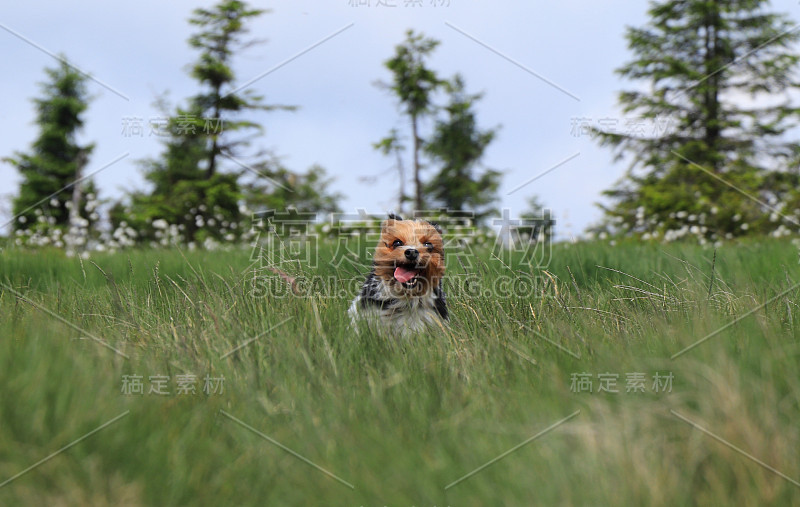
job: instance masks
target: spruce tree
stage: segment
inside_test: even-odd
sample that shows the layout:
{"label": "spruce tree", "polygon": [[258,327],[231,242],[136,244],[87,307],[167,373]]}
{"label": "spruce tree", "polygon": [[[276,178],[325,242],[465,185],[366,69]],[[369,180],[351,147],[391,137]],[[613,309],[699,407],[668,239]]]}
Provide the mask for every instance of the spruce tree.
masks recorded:
{"label": "spruce tree", "polygon": [[450,93],[449,103],[444,107],[445,118],[437,119],[431,139],[425,144],[425,150],[435,162],[441,163],[441,168],[425,186],[425,194],[432,204],[454,211],[473,211],[478,222],[494,211],[491,206],[496,200],[501,175],[499,171],[488,169],[479,174],[478,169],[486,149],[495,138],[496,129],[479,130],[474,109],[475,102],[481,98],[481,94],[471,95],[465,92],[463,79],[457,75],[447,86]]}
{"label": "spruce tree", "polygon": [[231,65],[233,56],[257,42],[242,39],[248,32],[246,25],[249,20],[263,14],[265,10],[250,8],[246,2],[235,0],[222,0],[211,9],[197,8],[189,22],[199,27],[199,31],[189,39],[189,44],[200,51],[200,57],[192,67],[191,74],[205,89],[191,100],[199,115],[196,119],[196,129],[204,131],[208,138],[206,172],[207,180],[217,173],[220,154],[237,156],[237,147],[247,143],[240,139],[233,139],[231,134],[248,129],[260,130],[260,124],[238,117],[244,112],[258,110],[294,109],[290,106],[265,105],[262,97],[255,94],[251,88],[239,89],[230,89],[235,81],[235,75]]}
{"label": "spruce tree", "polygon": [[[440,42],[409,30],[403,43],[396,46],[394,56],[385,62],[385,66],[392,72],[392,83],[377,83],[382,87],[389,89],[395,94],[403,112],[408,118],[411,130],[412,165],[414,185],[414,206],[416,210],[424,209],[424,187],[421,174],[422,164],[420,157],[424,144],[420,131],[420,122],[435,112],[433,94],[445,83],[438,78],[435,72],[426,66],[426,60]],[[376,148],[384,150],[384,146],[397,143],[397,135],[393,134],[376,144]]]}
{"label": "spruce tree", "polygon": [[[248,22],[266,11],[249,7],[245,1],[223,0],[209,9],[197,8],[188,22],[198,27],[198,31],[189,38],[189,44],[200,51],[199,59],[191,66],[191,74],[201,86],[201,91],[189,99],[188,104],[169,116],[163,154],[158,158],[143,161],[146,179],[153,184],[152,191],[132,194],[131,220],[146,239],[164,239],[164,232],[150,225],[157,219],[179,228],[179,240],[201,243],[208,239],[227,240],[240,234],[250,217],[241,217],[240,206],[245,196],[241,181],[243,174],[256,172],[237,161],[249,139],[241,134],[246,131],[260,133],[261,125],[243,117],[247,112],[292,108],[288,106],[265,105],[261,97],[248,88],[241,90],[235,87],[236,76],[231,66],[233,57],[258,41],[245,40]],[[226,158],[230,159],[222,171],[222,163]]]}
{"label": "spruce tree", "polygon": [[768,229],[770,210],[776,210],[792,185],[785,185],[785,169],[796,156],[795,144],[786,139],[787,131],[797,124],[797,109],[790,105],[784,92],[798,85],[794,74],[799,60],[791,46],[800,36],[786,16],[769,12],[766,0],[669,0],[650,3],[648,26],[627,29],[627,41],[634,58],[617,71],[622,77],[643,83],[635,90],[621,92],[618,99],[624,114],[648,120],[653,129],[645,132],[595,131],[602,145],[614,147],[617,159],[626,158],[632,163],[625,177],[613,188],[604,192],[612,204],[603,208],[611,227],[620,232],[675,237],[691,233],[703,241]]}
{"label": "spruce tree", "polygon": [[72,204],[75,184],[93,149],[93,144],[80,145],[76,138],[84,123],[83,115],[88,106],[88,96],[86,86],[86,78],[63,61],[57,68],[47,69],[48,81],[41,83],[42,97],[34,100],[37,112],[36,122],[39,133],[29,152],[16,154],[5,160],[16,167],[22,178],[19,191],[13,202],[14,230],[28,229],[38,222],[43,222],[60,227],[67,226],[70,216],[69,208]]}
{"label": "spruce tree", "polygon": [[[202,168],[208,157],[207,140],[204,136],[184,130],[185,126],[177,118],[197,117],[198,109],[184,110],[179,108],[174,116],[167,120],[164,130],[163,152],[160,157],[143,160],[139,162],[144,171],[144,177],[152,186],[151,191],[130,193],[131,207],[130,214],[115,216],[114,222],[126,221],[140,234],[140,240],[163,239],[163,231],[151,226],[154,221],[162,220],[179,228],[179,234],[173,239],[187,242],[202,241],[207,237],[197,237],[197,233],[214,213],[219,214],[219,204],[233,202],[226,207],[225,219],[235,222],[238,218],[235,203],[239,196],[236,180],[215,181],[219,178],[207,179],[206,171]],[[208,187],[216,187],[214,194],[222,202],[209,202]]]}

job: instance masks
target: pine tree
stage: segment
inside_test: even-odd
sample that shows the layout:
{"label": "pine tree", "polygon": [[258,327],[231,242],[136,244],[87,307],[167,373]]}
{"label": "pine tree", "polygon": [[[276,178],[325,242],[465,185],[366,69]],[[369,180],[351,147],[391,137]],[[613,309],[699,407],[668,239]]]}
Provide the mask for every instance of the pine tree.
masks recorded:
{"label": "pine tree", "polygon": [[[252,111],[294,108],[287,106],[265,105],[262,98],[248,89],[241,91],[233,87],[236,76],[231,67],[233,56],[257,42],[244,40],[247,22],[267,11],[249,7],[245,1],[223,0],[209,9],[195,9],[189,21],[200,28],[189,40],[189,44],[200,51],[200,56],[191,68],[191,74],[201,85],[201,92],[190,98],[187,105],[170,115],[162,155],[157,159],[143,160],[146,179],[153,184],[152,191],[135,193],[131,197],[131,215],[128,220],[142,233],[142,239],[164,239],[164,233],[151,225],[157,219],[179,228],[180,240],[197,244],[209,239],[220,241],[237,236],[247,224],[242,224],[240,206],[245,196],[241,180],[246,171],[239,162],[230,162],[227,170],[221,170],[221,158],[237,158],[248,143],[248,138],[241,135],[243,131],[261,132],[260,124],[242,118],[242,114]],[[117,222],[122,220],[121,213],[117,213]]]}
{"label": "pine tree", "polygon": [[[93,144],[80,145],[76,138],[84,123],[83,114],[88,107],[88,96],[86,86],[86,77],[74,70],[63,60],[58,68],[46,69],[48,81],[41,83],[42,97],[35,100],[39,133],[29,153],[18,153],[5,160],[16,167],[22,178],[19,192],[13,202],[14,221],[13,226],[16,231],[31,228],[37,221],[64,228],[68,225],[70,216],[69,208],[72,204],[75,184],[93,149]],[[76,200],[85,206],[85,199],[80,198]]]}
{"label": "pine tree", "polygon": [[[412,164],[415,194],[414,199],[415,210],[424,209],[423,184],[421,176],[422,165],[420,157],[424,143],[420,133],[420,122],[435,111],[433,95],[443,84],[434,71],[425,66],[425,61],[440,42],[409,30],[406,35],[406,40],[395,48],[395,55],[385,62],[385,66],[392,72],[393,78],[391,83],[377,83],[381,86],[390,89],[397,97],[404,114],[408,117],[411,129],[412,151]],[[376,144],[379,149],[385,142],[391,142],[391,136]]]}
{"label": "pine tree", "polygon": [[425,186],[425,193],[432,204],[454,211],[469,211],[474,213],[478,222],[494,211],[491,205],[497,198],[496,194],[500,183],[501,172],[489,169],[480,174],[476,174],[477,167],[480,163],[488,146],[495,138],[496,129],[479,130],[474,109],[475,102],[481,98],[480,94],[470,95],[465,92],[463,78],[457,75],[447,86],[450,92],[450,101],[444,108],[447,118],[437,119],[432,137],[425,145],[425,150],[434,161],[441,164],[441,169]]}
{"label": "pine tree", "polygon": [[263,14],[265,10],[250,8],[246,2],[235,0],[223,0],[210,10],[201,8],[196,9],[190,23],[200,27],[200,31],[189,39],[190,45],[201,51],[199,60],[193,65],[191,74],[206,90],[193,98],[193,105],[200,114],[195,118],[197,131],[203,130],[208,137],[208,151],[206,167],[206,175],[208,180],[218,171],[219,154],[236,156],[236,148],[247,143],[241,139],[231,140],[231,134],[241,130],[261,128],[258,124],[238,117],[242,112],[258,110],[294,109],[290,106],[264,105],[262,97],[253,93],[252,89],[238,90],[227,90],[235,80],[235,75],[231,67],[231,57],[258,41],[244,41],[241,37],[248,33],[246,21]]}
{"label": "pine tree", "polygon": [[796,156],[796,148],[784,136],[797,122],[797,108],[791,107],[784,92],[799,85],[794,76],[799,57],[790,49],[799,36],[786,16],[768,12],[766,0],[671,0],[650,3],[650,21],[645,28],[628,28],[627,39],[634,58],[616,72],[625,78],[645,82],[649,87],[620,93],[619,101],[624,112],[650,121],[655,128],[649,133],[596,131],[601,144],[614,147],[617,159],[628,158],[632,164],[624,179],[604,193],[613,204],[603,208],[609,223],[619,232],[678,236],[690,232],[703,240],[734,236],[768,228],[769,209],[777,205],[791,185],[775,186],[776,180],[785,183],[785,177],[776,177]]}
{"label": "pine tree", "polygon": [[[126,216],[115,217],[116,222],[126,221],[138,232],[141,240],[155,240],[162,233],[151,225],[154,221],[162,220],[179,228],[179,239],[186,242],[201,242],[207,238],[207,233],[198,238],[198,233],[215,214],[224,218],[218,222],[236,223],[239,219],[237,202],[240,197],[239,188],[235,175],[218,174],[209,179],[202,165],[208,161],[207,138],[185,130],[187,126],[179,119],[197,117],[199,109],[183,110],[179,108],[174,116],[169,119],[164,129],[166,137],[163,143],[164,149],[160,157],[140,161],[146,180],[153,185],[149,192],[135,192],[131,194],[131,212]],[[229,231],[218,230],[217,239]]]}

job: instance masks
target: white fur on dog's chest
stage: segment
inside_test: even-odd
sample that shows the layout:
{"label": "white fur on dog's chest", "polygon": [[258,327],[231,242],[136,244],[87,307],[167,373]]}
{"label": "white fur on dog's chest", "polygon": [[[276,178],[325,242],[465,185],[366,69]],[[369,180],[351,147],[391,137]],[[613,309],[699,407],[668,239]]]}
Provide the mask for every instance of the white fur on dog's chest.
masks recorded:
{"label": "white fur on dog's chest", "polygon": [[[389,297],[386,287],[382,283],[369,279],[365,284],[369,289],[366,295],[362,293],[354,299],[349,309],[349,313],[355,326],[359,319],[365,319],[386,328],[393,333],[402,335],[419,332],[431,326],[443,325],[443,320],[437,310],[437,297],[432,291],[420,297],[409,297],[399,298]],[[369,286],[370,280],[374,284]]]}
{"label": "white fur on dog's chest", "polygon": [[381,310],[381,315],[386,322],[395,325],[415,331],[421,330],[426,326],[440,322],[440,318],[435,309],[435,299],[431,294],[423,298],[414,298],[405,301],[399,306],[388,309]]}

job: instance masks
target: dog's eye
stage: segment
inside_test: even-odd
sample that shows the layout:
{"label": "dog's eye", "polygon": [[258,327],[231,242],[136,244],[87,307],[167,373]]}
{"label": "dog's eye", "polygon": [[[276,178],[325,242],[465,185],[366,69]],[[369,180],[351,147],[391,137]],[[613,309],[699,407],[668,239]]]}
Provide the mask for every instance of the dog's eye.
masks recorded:
{"label": "dog's eye", "polygon": [[403,242],[398,239],[392,243],[392,247],[395,248],[402,246],[403,246]]}
{"label": "dog's eye", "polygon": [[433,246],[431,242],[426,242],[422,245],[429,249],[433,249]]}

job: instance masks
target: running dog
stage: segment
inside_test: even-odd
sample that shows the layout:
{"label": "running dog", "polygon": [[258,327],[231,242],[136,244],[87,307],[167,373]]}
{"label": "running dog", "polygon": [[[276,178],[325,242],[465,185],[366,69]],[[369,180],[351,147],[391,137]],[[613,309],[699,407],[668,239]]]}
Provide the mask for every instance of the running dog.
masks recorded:
{"label": "running dog", "polygon": [[442,325],[449,320],[445,294],[441,287],[445,266],[442,232],[438,225],[424,220],[405,220],[391,213],[381,226],[381,236],[374,253],[372,269],[362,286],[361,291],[351,304],[349,311],[354,323],[364,319],[379,322],[395,334],[405,335],[421,331],[431,325]]}

